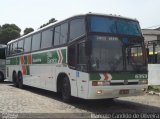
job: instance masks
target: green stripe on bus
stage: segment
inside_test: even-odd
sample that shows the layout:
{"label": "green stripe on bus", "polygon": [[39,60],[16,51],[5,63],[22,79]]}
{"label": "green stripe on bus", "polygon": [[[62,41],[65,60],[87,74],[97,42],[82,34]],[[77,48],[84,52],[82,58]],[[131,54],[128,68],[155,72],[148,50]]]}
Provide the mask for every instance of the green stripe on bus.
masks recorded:
{"label": "green stripe on bus", "polygon": [[61,51],[62,53],[63,59],[62,63],[64,64],[68,63],[66,61],[66,49],[62,49]]}
{"label": "green stripe on bus", "polygon": [[[121,72],[119,73],[110,73],[112,77],[111,80],[133,80],[138,79],[134,76],[138,74],[138,73],[133,73],[124,72]],[[101,80],[101,77],[99,73],[91,73],[90,76],[90,80]],[[141,72],[143,73],[139,73],[140,74],[146,74],[147,76],[147,73],[145,72]],[[146,78],[137,78],[140,79],[148,79]]]}
{"label": "green stripe on bus", "polygon": [[15,58],[10,58],[6,60],[6,64],[9,65],[19,65],[19,57],[13,57]]}
{"label": "green stripe on bus", "polygon": [[47,53],[40,53],[38,54],[33,54],[32,57],[32,64],[46,64],[47,62]]}

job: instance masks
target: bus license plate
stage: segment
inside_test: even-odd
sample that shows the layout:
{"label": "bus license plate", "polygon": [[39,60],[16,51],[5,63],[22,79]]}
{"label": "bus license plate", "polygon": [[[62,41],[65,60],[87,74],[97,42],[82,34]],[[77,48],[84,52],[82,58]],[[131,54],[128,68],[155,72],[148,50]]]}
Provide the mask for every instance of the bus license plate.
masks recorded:
{"label": "bus license plate", "polygon": [[129,90],[120,90],[119,94],[129,94]]}

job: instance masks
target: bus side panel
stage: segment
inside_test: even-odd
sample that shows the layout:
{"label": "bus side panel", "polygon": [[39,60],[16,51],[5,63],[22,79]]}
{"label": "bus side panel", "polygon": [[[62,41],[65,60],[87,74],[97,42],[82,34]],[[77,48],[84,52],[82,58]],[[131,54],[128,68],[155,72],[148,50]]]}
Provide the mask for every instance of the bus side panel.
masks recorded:
{"label": "bus side panel", "polygon": [[85,99],[87,99],[88,95],[89,87],[89,74],[87,73],[76,71],[77,82],[78,92],[78,97]]}

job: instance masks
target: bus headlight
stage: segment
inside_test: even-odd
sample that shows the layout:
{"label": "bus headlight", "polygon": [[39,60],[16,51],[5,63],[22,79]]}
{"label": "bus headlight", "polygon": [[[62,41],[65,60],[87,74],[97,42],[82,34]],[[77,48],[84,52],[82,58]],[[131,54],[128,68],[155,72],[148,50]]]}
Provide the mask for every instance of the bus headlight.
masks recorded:
{"label": "bus headlight", "polygon": [[110,82],[108,81],[92,81],[92,86],[105,86],[110,85]]}
{"label": "bus headlight", "polygon": [[139,80],[139,84],[148,84],[148,80]]}

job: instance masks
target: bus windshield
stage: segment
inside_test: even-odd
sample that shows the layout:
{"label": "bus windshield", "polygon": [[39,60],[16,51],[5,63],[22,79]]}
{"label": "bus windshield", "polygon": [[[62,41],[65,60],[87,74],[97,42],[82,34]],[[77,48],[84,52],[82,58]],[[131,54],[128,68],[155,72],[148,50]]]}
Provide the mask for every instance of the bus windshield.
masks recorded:
{"label": "bus windshield", "polygon": [[138,40],[141,42],[136,42],[132,43],[131,41],[132,39],[123,40],[125,39],[111,36],[99,36],[95,35],[90,37],[91,43],[92,44],[91,49],[91,55],[90,59],[91,69],[93,71],[132,71],[142,71],[147,68],[145,60],[146,60],[145,56],[146,56],[144,51],[143,49],[142,40]]}
{"label": "bus windshield", "polygon": [[94,32],[105,33],[115,34],[128,35],[141,36],[141,32],[139,24],[137,21],[129,20],[118,18],[107,17],[99,16],[90,16],[89,19],[89,28],[90,32]]}

